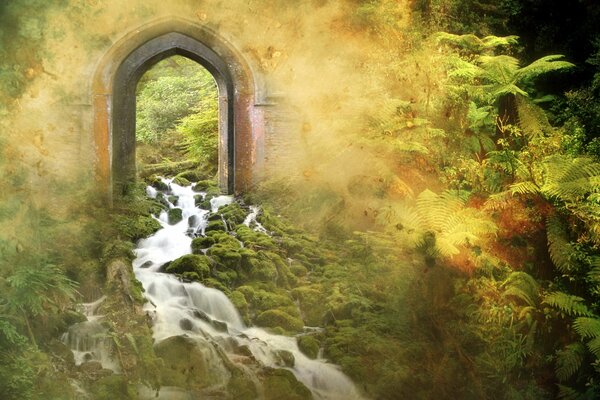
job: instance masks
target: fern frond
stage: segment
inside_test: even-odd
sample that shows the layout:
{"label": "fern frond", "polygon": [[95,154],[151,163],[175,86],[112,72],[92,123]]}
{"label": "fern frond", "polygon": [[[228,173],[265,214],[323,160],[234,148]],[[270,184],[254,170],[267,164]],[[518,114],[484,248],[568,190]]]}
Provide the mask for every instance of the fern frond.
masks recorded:
{"label": "fern frond", "polygon": [[542,190],[548,197],[555,197],[563,201],[577,201],[586,195],[600,191],[600,163],[596,163],[593,159],[585,157],[579,158],[571,158],[567,156],[559,155],[547,157],[544,161],[544,167],[546,178]]}
{"label": "fern frond", "polygon": [[551,292],[544,296],[543,303],[547,304],[570,316],[575,316],[586,317],[593,316],[593,313],[588,310],[587,306],[583,303],[584,299],[580,297],[564,293],[564,292],[557,291],[555,292]]}
{"label": "fern frond", "polygon": [[585,355],[585,347],[579,342],[568,344],[563,350],[557,351],[556,365],[555,370],[557,378],[562,382],[567,380],[576,373],[581,366]]}
{"label": "fern frond", "polygon": [[583,338],[597,338],[600,334],[600,319],[591,317],[579,317],[575,319],[574,326],[576,332]]}
{"label": "fern frond", "polygon": [[573,388],[558,384],[558,388],[559,388],[558,398],[562,400],[578,400],[582,398],[582,394]]}
{"label": "fern frond", "polygon": [[596,337],[591,340],[586,344],[591,353],[598,359],[600,359],[600,336]]}
{"label": "fern frond", "polygon": [[536,304],[539,289],[539,285],[535,279],[530,275],[521,271],[513,271],[501,285],[506,288],[503,294],[504,297],[513,297],[522,300],[526,305],[532,306]]}
{"label": "fern frond", "polygon": [[550,216],[547,220],[546,226],[549,255],[558,270],[564,273],[572,270],[576,268],[576,266],[571,260],[570,256],[573,252],[573,248],[567,237],[567,232],[559,218],[555,216]]}
{"label": "fern frond", "polygon": [[534,182],[528,181],[520,182],[513,184],[511,184],[509,189],[512,194],[520,194],[522,195],[539,193],[540,189]]}
{"label": "fern frond", "polygon": [[521,81],[529,81],[541,75],[549,72],[570,69],[576,66],[568,61],[560,60],[565,56],[561,55],[550,55],[541,58],[522,68],[517,73],[517,79]]}
{"label": "fern frond", "polygon": [[528,99],[522,96],[517,96],[516,99],[517,111],[519,119],[519,126],[524,133],[530,138],[539,138],[544,136],[548,132],[552,130],[552,128],[544,111]]}

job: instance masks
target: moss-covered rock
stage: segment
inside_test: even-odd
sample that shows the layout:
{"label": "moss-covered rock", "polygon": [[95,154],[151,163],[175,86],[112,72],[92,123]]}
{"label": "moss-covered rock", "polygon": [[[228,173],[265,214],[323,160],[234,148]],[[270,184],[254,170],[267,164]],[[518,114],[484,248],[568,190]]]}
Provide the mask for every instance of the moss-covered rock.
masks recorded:
{"label": "moss-covered rock", "polygon": [[171,204],[175,205],[177,202],[179,198],[179,196],[171,195],[167,197],[167,199]]}
{"label": "moss-covered rock", "polygon": [[209,342],[201,340],[195,340],[186,336],[172,336],[162,341],[155,345],[155,353],[164,360],[164,365],[161,369],[162,384],[165,386],[174,386],[186,388],[203,388],[225,382],[227,378],[226,368],[223,361]]}
{"label": "moss-covered rock", "polygon": [[265,290],[260,288],[255,288],[248,285],[244,285],[237,288],[237,291],[241,292],[249,304],[252,311],[258,313],[280,307],[294,307],[294,304],[291,298],[287,295],[285,291],[278,289]]}
{"label": "moss-covered rock", "polygon": [[244,225],[238,225],[235,230],[239,240],[243,242],[245,247],[252,249],[259,250],[276,250],[277,246],[273,239],[269,236],[263,233],[257,232]]}
{"label": "moss-covered rock", "polygon": [[301,336],[297,338],[297,342],[299,350],[308,357],[312,359],[317,358],[320,348],[320,344],[313,336],[307,335],[305,336]]}
{"label": "moss-covered rock", "polygon": [[101,263],[104,265],[108,264],[111,260],[120,258],[132,261],[135,257],[134,252],[133,254],[134,244],[130,241],[114,240],[109,242],[103,247],[102,254]]}
{"label": "moss-covered rock", "polygon": [[197,280],[203,279],[208,277],[210,273],[210,259],[206,256],[194,254],[187,254],[171,262],[166,268],[166,272],[176,274],[188,279]]}
{"label": "moss-covered rock", "polygon": [[192,245],[191,243],[192,251],[195,254],[202,254],[202,250],[207,249],[211,246],[215,244],[215,241],[213,237],[209,236],[205,236],[203,237],[199,237],[192,240]]}
{"label": "moss-covered rock", "polygon": [[178,175],[173,179],[173,183],[177,184],[177,185],[186,187],[191,185],[191,183],[189,180],[182,176]]}
{"label": "moss-covered rock", "polygon": [[327,304],[324,293],[325,292],[321,285],[314,285],[312,286],[306,286],[295,288],[291,291],[292,296],[298,303],[304,319],[309,326],[317,326],[321,325],[324,316],[327,310],[325,305]]}
{"label": "moss-covered rock", "polygon": [[237,290],[233,290],[229,295],[230,300],[239,312],[245,321],[248,322],[247,319],[249,308],[248,303],[243,293]]}
{"label": "moss-covered rock", "polygon": [[216,181],[210,180],[198,180],[193,187],[194,192],[204,192],[210,189],[211,188],[217,187],[217,185]]}
{"label": "moss-covered rock", "polygon": [[265,311],[258,315],[255,321],[259,326],[271,328],[280,327],[287,331],[292,332],[297,332],[303,330],[304,324],[302,320],[298,318],[292,316],[285,312],[281,310],[276,309],[274,310],[269,310]]}
{"label": "moss-covered rock", "polygon": [[295,359],[294,354],[289,351],[285,350],[277,350],[276,353],[278,360],[278,364],[284,367],[293,368],[295,364]]}
{"label": "moss-covered rock", "polygon": [[227,229],[223,221],[219,220],[215,221],[210,221],[207,225],[205,229],[205,232],[218,231],[226,231]]}
{"label": "moss-covered rock", "polygon": [[169,224],[174,225],[172,224],[176,224],[182,220],[182,209],[180,208],[171,208],[173,209],[169,209],[168,214],[167,212]]}
{"label": "moss-covered rock", "polygon": [[242,256],[240,252],[241,249],[238,242],[234,244],[223,242],[219,242],[211,247],[206,253],[213,258],[218,264],[224,268],[238,270],[242,259]]}
{"label": "moss-covered rock", "polygon": [[131,400],[135,400],[138,398],[135,384],[130,383],[128,377],[125,375],[109,375],[111,376],[106,376],[94,382],[90,388],[90,392],[95,400],[112,400],[116,399]]}
{"label": "moss-covered rock", "polygon": [[197,170],[187,170],[189,171],[184,171],[178,174],[177,174],[176,178],[179,177],[187,179],[189,181],[193,182],[197,182],[203,180],[205,180],[207,176],[205,172]]}
{"label": "moss-covered rock", "polygon": [[161,178],[157,175],[152,175],[147,178],[146,177],[146,182],[151,186],[158,190],[163,191],[167,191],[169,190],[169,186],[161,180]]}
{"label": "moss-covered rock", "polygon": [[312,395],[310,391],[306,386],[299,382],[291,371],[284,369],[268,369],[264,372],[263,381],[265,400],[279,400],[283,399],[290,400],[305,400],[312,399]]}
{"label": "moss-covered rock", "polygon": [[241,368],[236,367],[234,368],[230,368],[231,378],[227,386],[228,391],[234,399],[239,400],[253,400],[259,397],[257,389],[251,377]]}
{"label": "moss-covered rock", "polygon": [[119,233],[125,238],[133,241],[150,236],[161,228],[160,222],[149,216],[144,216],[138,215],[136,216],[121,216],[115,221],[115,225]]}
{"label": "moss-covered rock", "polygon": [[227,222],[230,226],[234,226],[240,224],[245,220],[247,214],[236,201],[232,203],[224,206],[219,209],[218,212]]}

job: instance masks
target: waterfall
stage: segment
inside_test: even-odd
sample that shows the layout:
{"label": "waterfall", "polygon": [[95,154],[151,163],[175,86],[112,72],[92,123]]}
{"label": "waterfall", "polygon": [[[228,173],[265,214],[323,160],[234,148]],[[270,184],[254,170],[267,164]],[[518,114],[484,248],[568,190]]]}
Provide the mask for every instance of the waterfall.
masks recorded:
{"label": "waterfall", "polygon": [[73,325],[62,335],[61,339],[72,351],[74,355],[75,363],[78,366],[86,362],[99,362],[103,368],[109,369],[116,373],[120,371],[118,362],[112,357],[112,352],[113,344],[108,335],[108,330],[101,323],[103,316],[97,314],[97,310],[105,299],[104,296],[94,302],[90,303],[83,303],[81,306],[82,313],[86,316],[87,320]]}
{"label": "waterfall", "polygon": [[[191,252],[192,236],[203,233],[209,212],[195,206],[194,193],[191,186],[183,187],[174,183],[169,179],[163,179],[170,188],[170,194],[177,197],[176,204],[169,203],[169,207],[178,207],[182,209],[183,220],[171,226],[164,212],[157,219],[163,227],[150,237],[140,240],[135,251],[136,257],[133,263],[135,275],[145,288],[146,303],[144,308],[153,318],[153,336],[157,344],[171,336],[186,335],[200,342],[218,343],[233,362],[232,346],[246,346],[258,362],[267,367],[281,368],[281,351],[292,353],[295,360],[293,367],[287,367],[312,393],[314,398],[326,400],[349,400],[362,398],[350,379],[335,366],[321,359],[311,360],[298,349],[296,338],[271,334],[260,328],[245,326],[237,310],[224,293],[196,282],[183,282],[173,275],[160,272],[160,267],[166,263]],[[246,219],[245,224],[263,232],[267,231],[256,220],[259,210],[254,206]],[[233,201],[232,196],[217,196],[210,201],[212,212]],[[222,367],[217,354],[207,354],[206,359],[217,370]],[[158,191],[148,187],[147,194],[154,198]],[[226,370],[221,375],[226,379]]]}

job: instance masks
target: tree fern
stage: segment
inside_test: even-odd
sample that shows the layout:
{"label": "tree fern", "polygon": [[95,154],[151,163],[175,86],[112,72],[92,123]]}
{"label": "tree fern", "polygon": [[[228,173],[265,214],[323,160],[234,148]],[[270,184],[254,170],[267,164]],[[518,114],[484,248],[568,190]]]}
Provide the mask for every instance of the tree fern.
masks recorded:
{"label": "tree fern", "polygon": [[564,292],[557,291],[555,292],[550,292],[544,296],[543,303],[547,304],[559,310],[563,313],[570,316],[583,316],[588,317],[593,315],[583,303],[584,299],[580,297],[564,293]]}
{"label": "tree fern", "polygon": [[509,36],[501,37],[492,35],[480,38],[473,34],[457,35],[445,32],[439,32],[434,35],[434,38],[440,43],[456,46],[473,52],[477,52],[493,50],[499,47],[505,47],[517,44],[518,42],[518,36]]}
{"label": "tree fern", "polygon": [[562,382],[567,380],[574,375],[581,366],[586,353],[585,347],[580,342],[576,342],[568,345],[563,349],[557,352],[556,365],[555,370],[557,378]]}
{"label": "tree fern", "polygon": [[551,72],[560,71],[573,68],[575,65],[569,62],[562,60],[565,57],[562,55],[550,55],[541,58],[522,68],[517,71],[516,76],[517,79],[523,81],[529,81],[543,74]]}

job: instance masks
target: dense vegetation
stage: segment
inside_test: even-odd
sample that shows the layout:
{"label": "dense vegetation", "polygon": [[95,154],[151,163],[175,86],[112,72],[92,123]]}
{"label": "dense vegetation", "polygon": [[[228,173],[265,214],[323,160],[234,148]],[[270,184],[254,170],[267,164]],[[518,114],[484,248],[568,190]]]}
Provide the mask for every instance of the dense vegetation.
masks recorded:
{"label": "dense vegetation", "polygon": [[218,153],[218,92],[215,80],[209,72],[194,61],[181,56],[172,56],[156,64],[141,78],[137,88],[137,100],[136,131],[138,163],[142,170],[148,168],[154,171],[161,168],[169,168],[170,163],[200,163],[208,175],[216,173]]}
{"label": "dense vegetation", "polygon": [[[218,227],[195,241],[196,265],[187,266],[188,259],[171,263],[167,271],[224,290],[248,321],[284,334],[296,334],[304,324],[325,327],[324,333],[301,339],[304,353],[314,356],[319,348],[373,398],[549,399],[591,399],[600,397],[600,138],[600,33],[593,19],[600,11],[591,1],[565,5],[558,1],[524,0],[480,1],[436,0],[415,1],[415,24],[404,36],[407,48],[397,49],[384,39],[398,33],[392,1],[376,0],[352,3],[348,26],[358,33],[380,38],[390,79],[387,95],[372,114],[364,115],[360,134],[347,139],[383,160],[377,174],[355,176],[343,193],[315,184],[308,189],[293,178],[268,182],[243,198],[246,203],[262,203],[264,210],[259,219],[272,235],[255,232],[241,224],[248,210],[235,204],[219,211],[246,249],[231,246],[231,236]],[[10,249],[0,282],[0,398],[72,398],[68,379],[78,379],[98,398],[133,398],[132,385],[141,381],[154,388],[160,385],[161,360],[153,352],[150,331],[141,312],[142,295],[128,268],[133,242],[158,228],[149,216],[164,206],[144,198],[143,184],[107,212],[95,207],[85,233],[69,231],[37,210],[36,223],[47,236],[78,244],[57,252],[48,240],[38,240],[40,258],[26,257],[20,248]],[[215,185],[217,113],[216,86],[208,73],[182,57],[163,60],[143,78],[138,88],[138,151],[145,183],[159,185],[154,172],[176,175],[180,182],[199,181],[213,195],[219,192]],[[107,310],[111,336],[117,345],[124,375],[104,377],[77,370],[56,337],[81,316],[73,309],[76,301],[91,300],[100,290],[111,295]],[[0,74],[10,74],[10,94],[17,96],[26,77],[2,65]],[[423,101],[416,101],[401,88],[410,79],[424,91]],[[417,60],[419,75],[402,63],[396,60]],[[358,208],[365,220],[352,217]]]}

